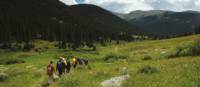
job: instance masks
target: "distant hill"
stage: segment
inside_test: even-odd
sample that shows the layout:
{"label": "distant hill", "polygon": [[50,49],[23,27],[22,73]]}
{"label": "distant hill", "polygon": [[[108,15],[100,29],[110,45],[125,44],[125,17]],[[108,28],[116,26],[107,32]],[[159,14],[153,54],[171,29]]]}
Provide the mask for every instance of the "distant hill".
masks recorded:
{"label": "distant hill", "polygon": [[[123,39],[119,37],[131,35],[134,30],[134,27],[126,21],[116,16],[110,12],[99,7],[92,5],[85,5],[87,4],[79,5],[68,6],[57,0],[1,0],[0,3],[0,43],[7,43],[15,41],[20,42],[18,43],[24,42],[28,43],[33,39],[41,39],[53,41],[58,41],[63,47],[68,46],[78,46],[82,44],[87,44],[92,43],[97,41],[104,42],[110,40],[116,40]],[[66,43],[71,43],[67,45]]]}
{"label": "distant hill", "polygon": [[186,34],[195,32],[194,31],[194,28],[200,25],[200,13],[198,12],[192,11],[178,12],[166,11],[158,10],[155,10],[151,11],[134,11],[128,14],[116,14],[121,18],[126,20],[135,26],[136,26],[141,29],[140,30],[139,33],[141,33],[149,35],[164,36],[177,36]]}

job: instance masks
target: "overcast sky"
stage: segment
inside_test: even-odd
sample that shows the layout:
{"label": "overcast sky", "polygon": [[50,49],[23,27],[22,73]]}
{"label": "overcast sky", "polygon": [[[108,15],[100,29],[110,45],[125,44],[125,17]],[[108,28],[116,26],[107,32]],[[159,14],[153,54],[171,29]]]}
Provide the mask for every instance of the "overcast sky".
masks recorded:
{"label": "overcast sky", "polygon": [[69,5],[80,4],[80,3],[91,4],[97,5],[111,11],[115,12],[124,13],[128,13],[132,11],[139,10],[163,10],[180,11],[184,11],[189,10],[200,11],[200,0],[60,0]]}

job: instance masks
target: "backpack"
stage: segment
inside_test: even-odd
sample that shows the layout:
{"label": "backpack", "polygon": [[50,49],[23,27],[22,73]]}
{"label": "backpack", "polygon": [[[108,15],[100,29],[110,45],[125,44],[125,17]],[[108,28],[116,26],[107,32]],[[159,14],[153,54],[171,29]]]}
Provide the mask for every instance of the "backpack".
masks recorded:
{"label": "backpack", "polygon": [[63,63],[60,61],[58,61],[57,66],[58,71],[61,71],[62,69]]}
{"label": "backpack", "polygon": [[72,63],[73,61],[73,65],[76,65],[78,62],[76,58],[73,58]]}
{"label": "backpack", "polygon": [[69,59],[65,60],[67,61],[67,66],[71,66],[71,63]]}
{"label": "backpack", "polygon": [[52,74],[52,67],[53,66],[49,65],[47,67],[47,74],[50,75]]}
{"label": "backpack", "polygon": [[61,60],[64,65],[67,65],[66,59],[64,58],[61,59]]}

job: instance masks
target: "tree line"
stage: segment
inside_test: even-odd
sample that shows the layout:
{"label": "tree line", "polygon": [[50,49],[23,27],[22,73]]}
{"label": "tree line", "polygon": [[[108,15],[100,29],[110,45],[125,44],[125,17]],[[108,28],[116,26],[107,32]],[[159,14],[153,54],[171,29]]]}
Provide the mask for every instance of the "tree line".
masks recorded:
{"label": "tree line", "polygon": [[[95,49],[95,46],[92,44],[96,42],[104,43],[111,42],[111,40],[117,40],[115,41],[124,40],[128,41],[132,40],[131,34],[127,32],[123,31],[119,31],[112,29],[106,31],[106,30],[95,29],[95,26],[89,23],[88,24],[80,23],[78,22],[80,21],[74,21],[73,18],[68,18],[70,22],[65,22],[67,21],[60,19],[55,18],[57,17],[53,17],[49,20],[50,19],[46,20],[44,18],[38,19],[40,18],[21,16],[16,17],[18,16],[13,17],[5,15],[1,15],[0,18],[0,43],[2,44],[1,48],[7,49],[12,47],[12,43],[16,43],[16,47],[18,45],[19,49],[21,44],[24,43],[23,49],[30,49],[34,45],[30,42],[35,39],[40,39],[50,41],[56,41],[59,43],[58,46],[60,48],[65,48],[69,47],[74,49],[81,46],[86,46],[91,47]],[[90,27],[87,26],[92,26]]]}
{"label": "tree line", "polygon": [[[7,49],[12,47],[13,42],[18,48],[25,49],[29,49],[32,47],[34,47],[31,40],[38,39],[50,41],[54,41],[58,42],[58,47],[61,48],[67,48],[67,47],[75,49],[81,46],[87,46],[95,49],[94,43],[97,42],[103,43],[110,42],[114,39],[117,43],[120,40],[124,40],[128,41],[132,40],[132,32],[133,30],[128,23],[112,14],[112,13],[101,8],[96,6],[90,5],[72,6],[68,6],[57,0],[2,0],[0,2],[0,42],[1,48]],[[20,45],[23,44],[23,46]]]}

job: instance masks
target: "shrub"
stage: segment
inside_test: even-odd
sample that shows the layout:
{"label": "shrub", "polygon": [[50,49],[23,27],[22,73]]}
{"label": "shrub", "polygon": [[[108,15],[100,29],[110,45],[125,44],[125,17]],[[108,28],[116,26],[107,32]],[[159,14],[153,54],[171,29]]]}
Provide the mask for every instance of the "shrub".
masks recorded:
{"label": "shrub", "polygon": [[4,44],[0,44],[0,48],[3,49],[10,49],[11,48],[11,44],[9,43],[2,43]]}
{"label": "shrub", "polygon": [[36,46],[33,45],[35,44],[29,43],[25,43],[23,47],[24,52],[25,51],[29,51]]}
{"label": "shrub", "polygon": [[48,50],[50,48],[48,47],[44,47],[44,49]]}
{"label": "shrub", "polygon": [[168,55],[168,58],[171,58],[185,56],[200,56],[200,40],[196,40],[198,41],[195,41],[187,45],[178,47],[177,46],[176,50]]}
{"label": "shrub", "polygon": [[196,80],[195,79],[196,87],[200,87],[200,78],[198,78]]}
{"label": "shrub", "polygon": [[48,48],[44,47],[46,48],[35,48],[34,51],[40,53],[40,54],[44,52],[48,51],[49,48],[47,47]]}
{"label": "shrub", "polygon": [[4,73],[0,73],[0,82],[3,82],[8,79],[8,75]]}
{"label": "shrub", "polygon": [[193,56],[200,56],[200,40],[198,40],[194,42],[189,46],[188,55]]}
{"label": "shrub", "polygon": [[112,62],[120,59],[125,59],[129,58],[125,55],[114,53],[110,53],[108,54],[104,57],[104,61],[108,62]]}
{"label": "shrub", "polygon": [[183,53],[182,51],[184,50],[182,49],[186,49],[182,47],[178,47],[174,50],[176,51],[171,52],[168,56],[168,58],[173,58],[182,56],[184,55],[180,53]]}
{"label": "shrub", "polygon": [[158,72],[158,70],[157,69],[150,66],[146,66],[139,70],[139,73],[146,74],[150,74]]}
{"label": "shrub", "polygon": [[143,60],[151,60],[153,58],[150,56],[144,56]]}
{"label": "shrub", "polygon": [[25,61],[18,58],[6,58],[8,59],[4,58],[2,59],[0,59],[0,64],[3,65],[17,64],[21,63],[25,63]]}

